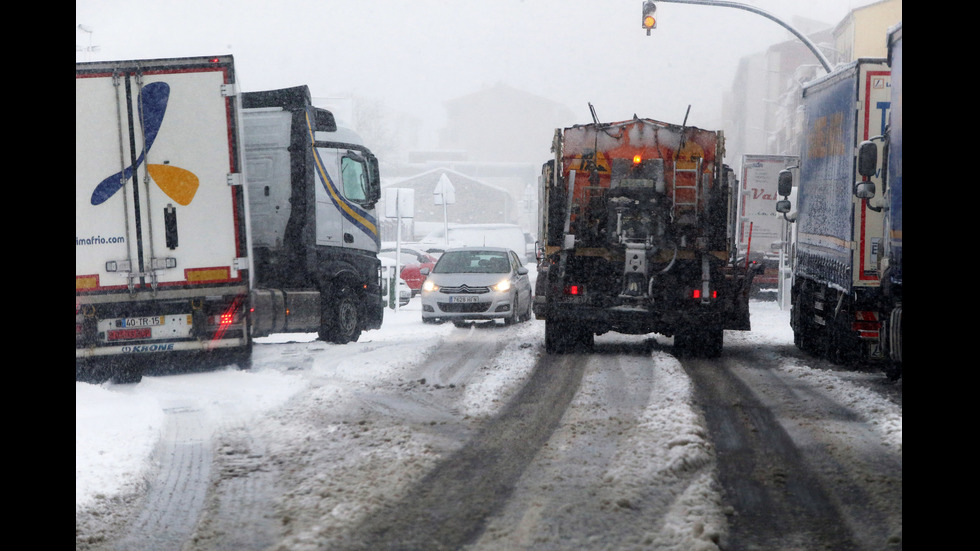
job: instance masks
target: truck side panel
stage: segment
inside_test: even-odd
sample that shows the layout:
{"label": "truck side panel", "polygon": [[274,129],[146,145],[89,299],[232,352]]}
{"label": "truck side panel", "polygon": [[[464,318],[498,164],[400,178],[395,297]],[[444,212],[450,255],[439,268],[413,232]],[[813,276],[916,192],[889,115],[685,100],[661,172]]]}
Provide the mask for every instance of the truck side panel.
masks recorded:
{"label": "truck side panel", "polygon": [[903,64],[902,47],[902,26],[900,24],[889,32],[889,61],[892,73],[891,110],[887,141],[887,149],[886,202],[887,206],[885,230],[886,236],[882,272],[882,315],[885,353],[888,359],[884,372],[894,380],[901,376],[903,359],[902,305],[903,301],[902,241],[903,149],[902,145],[903,107],[902,68]]}
{"label": "truck side panel", "polygon": [[781,215],[775,211],[774,205],[779,198],[777,192],[777,182],[780,171],[799,165],[799,158],[795,156],[767,155],[742,155],[741,186],[738,207],[737,242],[739,257],[749,253],[753,260],[760,259],[764,266],[764,271],[755,277],[754,282],[757,286],[775,287],[778,282],[778,255],[770,246],[781,240],[787,223]]}
{"label": "truck side panel", "polygon": [[889,127],[888,179],[887,183],[889,196],[888,231],[889,250],[887,256],[889,260],[889,279],[900,287],[902,283],[902,192],[903,186],[902,165],[902,36],[900,27],[893,33],[890,57],[892,76],[890,129]]}
{"label": "truck side panel", "polygon": [[[805,119],[805,133],[801,149],[800,188],[798,198],[799,225],[797,259],[798,273],[849,292],[853,286],[877,286],[878,278],[875,257],[880,241],[881,215],[868,209],[862,200],[854,198],[852,188],[857,179],[855,153],[858,142],[883,133],[889,104],[889,70],[882,62],[864,60],[843,71],[804,89]],[[880,174],[873,179],[880,187]]]}

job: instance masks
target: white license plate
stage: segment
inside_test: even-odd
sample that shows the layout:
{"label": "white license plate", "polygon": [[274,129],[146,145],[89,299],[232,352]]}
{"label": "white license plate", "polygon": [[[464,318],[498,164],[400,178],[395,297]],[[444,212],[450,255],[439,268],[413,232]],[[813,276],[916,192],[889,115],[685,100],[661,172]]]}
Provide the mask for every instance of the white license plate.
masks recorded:
{"label": "white license plate", "polygon": [[450,303],[474,303],[479,302],[479,297],[475,296],[469,296],[462,295],[458,296],[450,296]]}
{"label": "white license plate", "polygon": [[159,326],[165,324],[165,316],[149,316],[145,317],[122,318],[115,320],[115,326],[121,328],[133,328]]}

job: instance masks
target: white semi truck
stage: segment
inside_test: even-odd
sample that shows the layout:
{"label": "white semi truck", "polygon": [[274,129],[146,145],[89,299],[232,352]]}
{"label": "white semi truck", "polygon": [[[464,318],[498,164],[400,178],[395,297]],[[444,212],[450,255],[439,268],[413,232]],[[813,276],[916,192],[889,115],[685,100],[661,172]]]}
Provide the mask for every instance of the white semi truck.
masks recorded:
{"label": "white semi truck", "polygon": [[307,87],[244,94],[238,89],[232,56],[76,63],[76,373],[100,373],[119,381],[138,381],[148,361],[178,361],[191,355],[224,358],[247,366],[254,337],[277,332],[318,332],[322,339],[340,344],[357,339],[362,330],[380,328],[383,312],[380,282],[379,237],[374,206],[381,192],[376,158],[356,138],[341,136],[330,112],[313,107]]}

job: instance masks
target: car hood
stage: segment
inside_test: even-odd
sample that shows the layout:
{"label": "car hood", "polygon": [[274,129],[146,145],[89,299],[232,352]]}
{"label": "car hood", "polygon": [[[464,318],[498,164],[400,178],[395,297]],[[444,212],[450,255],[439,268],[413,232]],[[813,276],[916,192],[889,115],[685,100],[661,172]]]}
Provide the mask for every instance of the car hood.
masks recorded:
{"label": "car hood", "polygon": [[428,279],[437,285],[455,287],[465,285],[471,287],[489,287],[511,277],[509,273],[498,273],[494,274],[478,273],[459,273],[443,274],[436,273],[428,275]]}

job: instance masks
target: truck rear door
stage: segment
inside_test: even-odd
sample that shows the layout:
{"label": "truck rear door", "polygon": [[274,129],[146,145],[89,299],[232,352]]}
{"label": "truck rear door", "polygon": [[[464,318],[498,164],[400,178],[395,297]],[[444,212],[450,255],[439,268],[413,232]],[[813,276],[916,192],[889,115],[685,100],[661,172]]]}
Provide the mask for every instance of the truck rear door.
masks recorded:
{"label": "truck rear door", "polygon": [[129,290],[136,293],[160,289],[241,283],[240,263],[247,254],[236,125],[237,109],[233,91],[233,65],[230,57],[147,61],[76,64],[76,293]]}

